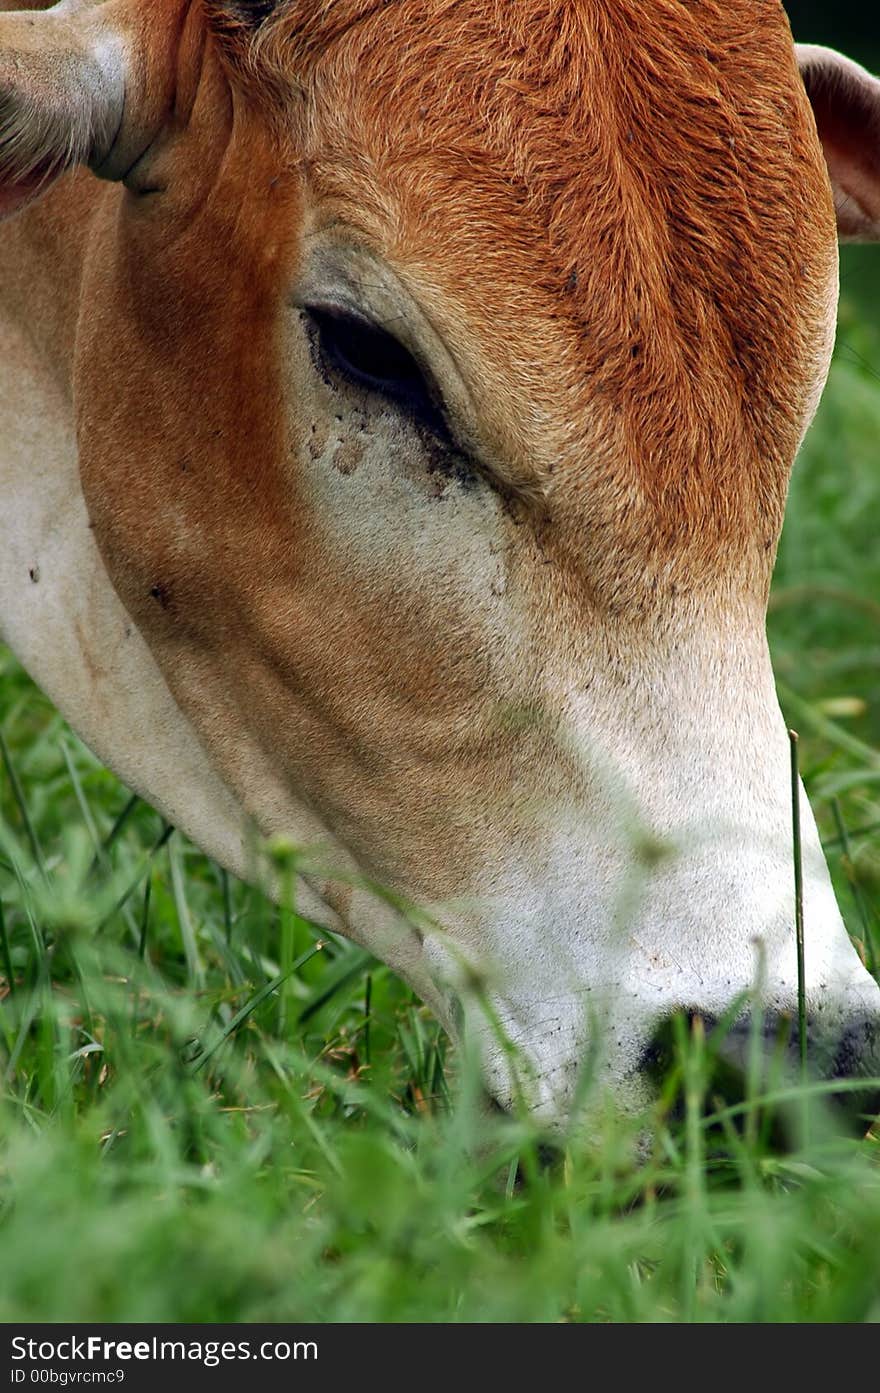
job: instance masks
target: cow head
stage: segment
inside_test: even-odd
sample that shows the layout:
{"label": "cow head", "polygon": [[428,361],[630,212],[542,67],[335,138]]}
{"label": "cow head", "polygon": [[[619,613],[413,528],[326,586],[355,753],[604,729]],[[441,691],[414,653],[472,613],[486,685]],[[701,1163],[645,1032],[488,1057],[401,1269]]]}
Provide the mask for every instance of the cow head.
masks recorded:
{"label": "cow head", "polygon": [[[260,830],[310,844],[309,882],[347,930],[399,969],[453,1028],[470,1001],[490,1092],[506,1103],[514,1086],[503,1036],[517,1045],[531,1104],[549,1117],[563,1115],[591,1042],[600,1074],[626,1103],[644,1096],[643,1066],[661,1022],[679,1007],[718,1017],[762,975],[765,1010],[794,1015],[796,999],[788,742],[774,690],[763,621],[790,468],[824,385],[835,326],[837,239],[828,168],[844,235],[880,234],[880,84],[824,49],[801,55],[813,113],[779,5],[591,0],[591,4],[333,0],[110,0],[0,17],[0,199],[10,212],[76,161],[115,184],[88,205],[73,379],[83,494],[110,579],[216,768]],[[848,941],[805,804],[807,1002],[817,1051],[827,1068],[879,1072],[880,994]],[[392,913],[371,884],[425,910],[430,920]]]}

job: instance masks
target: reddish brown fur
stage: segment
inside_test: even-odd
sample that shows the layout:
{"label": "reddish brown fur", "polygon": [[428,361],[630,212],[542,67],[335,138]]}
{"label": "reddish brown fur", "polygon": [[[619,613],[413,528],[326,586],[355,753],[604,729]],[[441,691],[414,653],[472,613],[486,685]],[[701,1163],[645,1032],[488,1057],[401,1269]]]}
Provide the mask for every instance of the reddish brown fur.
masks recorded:
{"label": "reddish brown fur", "polygon": [[724,554],[745,552],[761,586],[767,582],[789,474],[817,370],[835,238],[826,180],[809,107],[800,89],[787,22],[776,4],[624,0],[400,0],[289,0],[260,31],[248,61],[264,91],[305,91],[310,117],[309,172],[318,190],[363,225],[365,208],[395,265],[428,267],[466,318],[488,361],[503,365],[522,415],[512,434],[530,447],[527,405],[539,404],[542,419],[570,426],[564,449],[543,459],[539,443],[529,463],[537,471],[562,466],[552,489],[556,512],[585,534],[609,530],[619,539],[614,576],[595,557],[594,590],[612,602],[630,565],[674,569],[679,585],[718,571]]}

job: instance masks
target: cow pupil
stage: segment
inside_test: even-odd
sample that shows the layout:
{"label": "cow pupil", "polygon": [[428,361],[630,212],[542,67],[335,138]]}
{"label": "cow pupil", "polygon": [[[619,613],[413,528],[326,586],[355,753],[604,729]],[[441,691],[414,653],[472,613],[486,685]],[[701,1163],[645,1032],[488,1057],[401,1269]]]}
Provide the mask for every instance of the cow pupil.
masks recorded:
{"label": "cow pupil", "polygon": [[380,394],[402,405],[415,415],[432,423],[438,412],[422,370],[407,349],[392,335],[366,321],[335,311],[312,309],[308,312],[317,331],[319,348],[325,366],[360,387]]}

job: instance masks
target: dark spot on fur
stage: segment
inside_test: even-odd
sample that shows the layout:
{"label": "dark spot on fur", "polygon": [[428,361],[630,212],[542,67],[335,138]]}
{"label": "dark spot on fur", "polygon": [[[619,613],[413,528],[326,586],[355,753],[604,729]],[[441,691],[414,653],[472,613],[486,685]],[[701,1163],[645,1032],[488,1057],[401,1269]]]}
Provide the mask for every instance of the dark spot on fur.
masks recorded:
{"label": "dark spot on fur", "polygon": [[479,477],[469,459],[454,447],[449,439],[440,438],[428,429],[418,430],[421,445],[425,452],[428,474],[434,479],[436,496],[443,496],[446,482],[454,482],[464,490],[472,490],[476,485]]}
{"label": "dark spot on fur", "polygon": [[169,588],[163,584],[158,583],[151,588],[150,593],[151,598],[157,602],[163,609],[167,610],[171,602],[171,594]]}
{"label": "dark spot on fur", "polygon": [[336,469],[344,476],[349,476],[355,473],[363,459],[363,444],[359,439],[355,438],[340,441],[334,453],[333,462]]}
{"label": "dark spot on fur", "polygon": [[39,566],[35,565],[29,569],[29,577],[32,583],[37,584],[40,580],[40,571]]}

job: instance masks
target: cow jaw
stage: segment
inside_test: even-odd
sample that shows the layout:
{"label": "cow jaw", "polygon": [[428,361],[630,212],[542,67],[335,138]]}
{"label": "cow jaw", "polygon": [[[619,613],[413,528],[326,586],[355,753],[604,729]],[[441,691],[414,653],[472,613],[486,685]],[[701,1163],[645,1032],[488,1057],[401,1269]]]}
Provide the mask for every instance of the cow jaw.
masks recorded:
{"label": "cow jaw", "polygon": [[[744,1018],[758,1001],[769,1018],[798,1016],[789,740],[778,706],[759,617],[750,631],[741,616],[703,629],[685,624],[654,654],[640,654],[629,668],[625,690],[590,658],[568,692],[568,721],[559,734],[576,752],[585,774],[580,803],[536,805],[534,841],[495,876],[488,867],[481,899],[436,911],[449,930],[425,949],[437,978],[457,983],[496,1098],[507,1106],[520,1093],[548,1122],[564,1118],[586,1070],[595,1085],[634,1105],[651,1091],[642,1065],[665,1018],[679,1010],[720,1019],[739,997]],[[852,948],[836,906],[814,820],[801,792],[805,875],[806,995],[811,1037],[823,1058],[832,1058],[853,1016],[877,1022],[880,992]],[[876,1073],[880,1062],[865,1049],[860,1069]],[[509,1041],[519,1055],[512,1068]]]}

